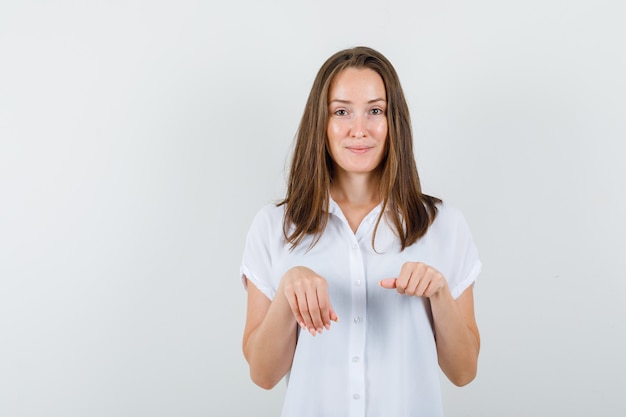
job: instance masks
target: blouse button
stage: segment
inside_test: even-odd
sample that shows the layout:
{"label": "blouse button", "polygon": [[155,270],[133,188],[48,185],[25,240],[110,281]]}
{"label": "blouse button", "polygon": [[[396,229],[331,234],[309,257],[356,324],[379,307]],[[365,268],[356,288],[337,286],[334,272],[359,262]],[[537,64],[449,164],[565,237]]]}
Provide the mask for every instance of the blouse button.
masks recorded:
{"label": "blouse button", "polygon": [[358,394],[354,394],[353,397],[356,401],[357,400],[360,398],[360,395]]}
{"label": "blouse button", "polygon": [[361,281],[359,280],[357,280],[354,282],[355,286],[359,286],[361,285]]}
{"label": "blouse button", "polygon": [[359,324],[361,321],[361,317],[358,317],[358,316],[354,318],[354,323]]}
{"label": "blouse button", "polygon": [[357,356],[356,356],[352,358],[352,362],[357,363],[359,361],[359,357]]}

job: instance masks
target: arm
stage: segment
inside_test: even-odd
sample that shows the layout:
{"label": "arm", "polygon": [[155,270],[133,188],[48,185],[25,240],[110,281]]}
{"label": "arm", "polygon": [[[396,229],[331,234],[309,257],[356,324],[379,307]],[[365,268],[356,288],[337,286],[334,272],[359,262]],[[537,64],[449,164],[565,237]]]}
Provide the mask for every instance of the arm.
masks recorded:
{"label": "arm", "polygon": [[329,301],[326,280],[308,268],[302,267],[294,267],[287,271],[282,278],[274,300],[271,301],[248,280],[248,302],[246,323],[243,340],[244,355],[250,366],[251,379],[258,385],[270,390],[291,368],[296,346],[297,328],[298,324],[313,335],[329,329],[331,320],[337,321],[337,316]]}
{"label": "arm", "polygon": [[243,353],[249,364],[251,380],[262,388],[269,389],[274,387],[290,369],[295,351],[297,330],[297,323],[289,307],[287,300],[279,290],[273,301],[269,300],[257,287],[246,278],[248,287],[247,315],[243,339]]}
{"label": "arm", "polygon": [[477,372],[477,364],[480,345],[480,338],[474,314],[473,291],[472,285],[467,289],[455,300],[452,296],[446,280],[441,273],[434,268],[422,263],[409,262],[404,264],[397,279],[393,278],[383,279],[379,284],[385,288],[394,288],[401,294],[412,296],[428,297],[430,301],[434,324],[434,331],[440,367],[451,382],[458,386],[469,384],[475,377]]}
{"label": "arm", "polygon": [[458,386],[469,384],[475,377],[477,372],[477,364],[480,346],[480,337],[474,314],[473,285],[467,289],[454,301],[446,283],[444,289],[430,297],[434,323],[434,330],[440,367],[451,382]]}

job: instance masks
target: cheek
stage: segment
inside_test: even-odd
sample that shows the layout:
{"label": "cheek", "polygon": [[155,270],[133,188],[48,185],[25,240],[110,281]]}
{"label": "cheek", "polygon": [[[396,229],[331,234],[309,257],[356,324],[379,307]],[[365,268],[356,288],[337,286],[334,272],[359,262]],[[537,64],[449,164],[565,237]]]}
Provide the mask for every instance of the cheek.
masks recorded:
{"label": "cheek", "polygon": [[386,138],[388,133],[388,126],[386,121],[377,126],[376,131],[377,136],[382,139]]}
{"label": "cheek", "polygon": [[329,138],[331,138],[339,136],[341,132],[341,124],[336,122],[330,122],[328,123],[327,130],[327,134]]}
{"label": "cheek", "polygon": [[326,140],[326,144],[328,151],[329,151],[332,158],[334,161],[334,151],[335,145],[337,142],[337,126],[331,123],[328,123],[326,131],[327,136]]}
{"label": "cheek", "polygon": [[339,146],[344,136],[343,131],[341,124],[337,123],[329,123],[327,129],[327,142],[330,149],[333,150]]}

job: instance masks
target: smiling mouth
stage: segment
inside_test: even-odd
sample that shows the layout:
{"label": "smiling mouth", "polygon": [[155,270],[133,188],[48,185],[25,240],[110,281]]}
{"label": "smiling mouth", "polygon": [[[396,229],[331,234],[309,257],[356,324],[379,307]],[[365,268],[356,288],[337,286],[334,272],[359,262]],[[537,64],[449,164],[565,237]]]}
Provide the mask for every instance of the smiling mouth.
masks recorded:
{"label": "smiling mouth", "polygon": [[366,152],[373,148],[369,147],[347,147],[348,150],[352,152],[357,154],[361,154]]}

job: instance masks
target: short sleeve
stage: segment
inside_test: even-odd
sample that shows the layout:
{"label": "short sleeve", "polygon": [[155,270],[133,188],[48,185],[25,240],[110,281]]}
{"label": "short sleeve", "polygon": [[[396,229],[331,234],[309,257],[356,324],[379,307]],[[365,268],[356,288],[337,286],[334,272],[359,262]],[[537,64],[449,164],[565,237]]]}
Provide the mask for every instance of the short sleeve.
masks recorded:
{"label": "short sleeve", "polygon": [[465,290],[475,283],[482,269],[482,264],[468,224],[462,213],[457,209],[448,204],[444,204],[440,220],[445,223],[446,234],[448,237],[446,240],[446,251],[450,268],[446,275],[451,293],[454,299],[458,298]]}
{"label": "short sleeve", "polygon": [[282,237],[282,209],[272,205],[268,205],[259,211],[254,218],[252,222],[246,238],[240,269],[240,276],[245,288],[246,284],[246,278],[252,282],[257,288],[271,300],[273,299],[276,293],[276,288],[272,281],[272,256],[275,251],[276,241]]}

